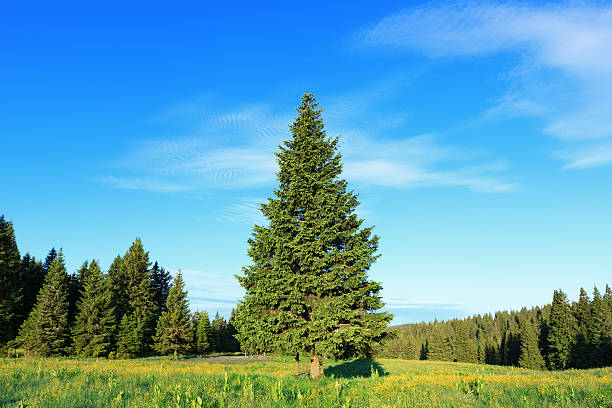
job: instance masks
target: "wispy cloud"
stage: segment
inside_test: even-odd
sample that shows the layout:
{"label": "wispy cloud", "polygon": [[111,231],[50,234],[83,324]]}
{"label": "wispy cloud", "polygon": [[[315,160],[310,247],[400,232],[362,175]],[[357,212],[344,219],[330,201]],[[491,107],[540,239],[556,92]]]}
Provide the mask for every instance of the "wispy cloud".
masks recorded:
{"label": "wispy cloud", "polygon": [[224,207],[221,210],[218,217],[218,221],[227,222],[246,222],[250,224],[262,225],[266,225],[267,221],[261,212],[260,208],[262,203],[266,202],[266,199],[260,198],[245,198],[236,203],[231,204]]}
{"label": "wispy cloud", "polygon": [[[601,2],[577,2],[536,4],[513,2],[431,2],[387,17],[359,33],[357,40],[360,45],[406,49],[420,52],[432,58],[469,57],[498,53],[514,53],[518,65],[507,75],[511,83],[506,94],[501,96],[498,103],[485,113],[485,117],[508,116],[534,116],[544,118],[547,122],[542,130],[566,145],[567,154],[558,155],[565,161],[568,168],[592,167],[612,163],[612,157],[607,153],[612,130],[612,4]],[[585,140],[596,141],[585,146]]]}
{"label": "wispy cloud", "polygon": [[[249,189],[273,185],[277,169],[275,152],[283,140],[290,138],[289,125],[293,119],[290,110],[278,112],[259,104],[228,112],[210,112],[206,106],[201,106],[198,114],[197,103],[189,103],[168,110],[157,117],[155,121],[166,121],[181,115],[192,129],[188,136],[141,141],[125,156],[116,160],[114,174],[100,177],[99,181],[120,188],[179,194],[199,192],[215,189]],[[351,183],[393,188],[405,188],[458,186],[476,191],[503,192],[515,190],[517,185],[506,180],[503,166],[480,152],[468,152],[443,143],[440,137],[433,134],[390,138],[386,133],[390,131],[395,135],[403,133],[411,114],[400,110],[382,112],[378,105],[394,91],[410,81],[404,77],[382,82],[356,93],[327,98],[324,102],[324,117],[329,135],[341,134],[344,175]],[[218,218],[222,221],[263,221],[258,209],[260,200],[246,199],[223,208]]]}

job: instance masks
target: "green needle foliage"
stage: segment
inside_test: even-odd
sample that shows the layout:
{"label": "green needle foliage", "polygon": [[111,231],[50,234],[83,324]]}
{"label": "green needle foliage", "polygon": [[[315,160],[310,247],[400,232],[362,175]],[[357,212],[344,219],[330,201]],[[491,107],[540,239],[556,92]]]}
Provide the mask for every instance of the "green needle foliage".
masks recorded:
{"label": "green needle foliage", "polygon": [[340,179],[342,168],[337,138],[329,139],[326,135],[320,109],[313,95],[305,94],[298,109],[298,115],[291,127],[292,138],[284,143],[277,155],[280,170],[277,174],[279,185],[267,203],[261,206],[263,214],[269,221],[269,226],[255,226],[248,253],[254,264],[243,269],[244,275],[236,277],[247,292],[238,309],[235,320],[240,341],[246,349],[258,352],[277,350],[294,353],[307,353],[312,357],[311,376],[318,376],[320,355],[344,356],[369,354],[374,343],[380,341],[392,316],[387,312],[376,313],[383,305],[379,295],[381,284],[367,280],[367,272],[377,257],[378,236],[372,236],[372,228],[362,228],[362,221],[355,213],[358,203],[356,193],[347,190],[347,181]]}
{"label": "green needle foliage", "polygon": [[445,331],[442,324],[435,322],[427,342],[426,351],[426,360],[449,361],[454,361],[454,356],[449,337]]}
{"label": "green needle foliage", "polygon": [[181,271],[179,270],[170,288],[167,299],[166,306],[167,311],[164,311],[158,321],[155,339],[155,349],[162,354],[172,354],[176,357],[187,353],[193,341],[193,333],[190,316],[187,293]]}
{"label": "green needle foliage", "polygon": [[571,351],[576,332],[576,322],[566,296],[567,295],[560,290],[554,292],[550,317],[548,339],[549,353],[548,357],[551,368],[556,369],[563,369],[569,366],[571,355]]}
{"label": "green needle foliage", "polygon": [[212,330],[210,321],[208,313],[206,311],[194,313],[195,327],[195,344],[194,349],[196,354],[204,354],[212,351],[213,347]]}
{"label": "green needle foliage", "polygon": [[518,362],[519,367],[540,370],[545,368],[545,362],[540,351],[538,344],[538,337],[532,323],[529,319],[526,319],[521,322],[520,333],[520,354]]}
{"label": "green needle foliage", "polygon": [[155,327],[155,319],[157,315],[157,307],[154,300],[148,252],[145,252],[140,239],[136,239],[130,248],[121,260],[118,270],[113,280],[119,289],[126,292],[116,294],[119,302],[118,306],[122,308],[124,313],[121,319],[117,339],[117,354],[122,357],[134,357],[146,355],[150,352],[153,341],[152,337]]}
{"label": "green needle foliage", "polygon": [[38,295],[36,304],[30,315],[21,328],[18,342],[29,352],[43,356],[57,356],[70,354],[70,333],[68,317],[69,309],[69,298],[68,276],[65,269],[62,251],[60,250],[50,266],[42,288]]}
{"label": "green needle foliage", "polygon": [[78,356],[89,357],[103,357],[108,355],[111,350],[112,333],[115,329],[115,318],[112,303],[112,294],[109,281],[102,273],[97,262],[93,260],[88,268],[88,272],[83,282],[84,286],[81,299],[79,303],[75,326],[73,331],[74,339],[74,351]]}
{"label": "green needle foliage", "polygon": [[4,216],[0,216],[0,347],[3,347],[6,343],[14,338],[17,333],[18,326],[20,321],[20,315],[23,289],[20,281],[22,269],[22,265],[20,256],[15,237],[13,226],[11,222],[5,220]]}

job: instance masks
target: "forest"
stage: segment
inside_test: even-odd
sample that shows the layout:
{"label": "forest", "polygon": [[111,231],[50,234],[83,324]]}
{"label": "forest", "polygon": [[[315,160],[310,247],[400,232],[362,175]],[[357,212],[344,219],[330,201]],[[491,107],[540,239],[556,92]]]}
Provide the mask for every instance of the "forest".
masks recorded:
{"label": "forest", "polygon": [[[235,352],[241,350],[235,326],[235,310],[228,322],[217,313],[211,323],[207,310],[190,312],[187,306],[185,284],[180,273],[173,279],[167,271],[155,261],[152,265],[140,239],[136,239],[124,255],[115,257],[108,271],[103,273],[97,261],[86,261],[75,273],[68,273],[64,265],[64,254],[52,248],[43,262],[26,253],[20,256],[12,223],[0,216],[1,315],[3,355],[17,348],[39,356],[132,357],[171,353],[200,355],[215,352]],[[535,369],[557,369],[602,367],[612,365],[612,291],[607,284],[603,294],[595,287],[591,297],[581,288],[577,302],[569,302],[566,293],[555,289],[551,304],[513,311],[504,311],[445,321],[424,322],[390,327],[388,337],[370,354],[381,357],[415,360],[451,361],[521,367]],[[173,323],[183,327],[185,341],[171,344],[164,340],[162,316],[169,316],[175,314]]]}
{"label": "forest", "polygon": [[555,290],[551,304],[529,308],[524,307],[519,311],[504,311],[445,321],[424,322],[393,327],[394,336],[385,343],[377,353],[381,356],[392,358],[450,361],[522,367],[539,370],[546,369],[586,368],[612,366],[612,291],[607,284],[604,295],[595,286],[591,300],[585,290],[581,288],[577,302],[569,302],[566,294],[559,290]]}

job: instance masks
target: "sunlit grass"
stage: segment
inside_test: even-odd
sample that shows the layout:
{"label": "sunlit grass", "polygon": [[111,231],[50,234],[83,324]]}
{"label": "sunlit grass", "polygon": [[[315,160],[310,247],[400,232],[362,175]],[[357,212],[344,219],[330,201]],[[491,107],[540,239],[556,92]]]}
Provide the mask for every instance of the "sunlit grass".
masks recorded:
{"label": "sunlit grass", "polygon": [[293,361],[289,358],[280,358],[269,361],[248,360],[239,364],[228,359],[224,364],[210,359],[167,360],[163,359],[119,360],[34,359],[0,359],[0,402],[1,406],[55,407],[342,407],[612,407],[612,368],[557,372],[542,372],[506,367],[451,363],[378,359],[374,360],[329,361],[326,366],[326,377],[315,382],[306,376],[307,364],[303,364],[303,375],[295,378]]}

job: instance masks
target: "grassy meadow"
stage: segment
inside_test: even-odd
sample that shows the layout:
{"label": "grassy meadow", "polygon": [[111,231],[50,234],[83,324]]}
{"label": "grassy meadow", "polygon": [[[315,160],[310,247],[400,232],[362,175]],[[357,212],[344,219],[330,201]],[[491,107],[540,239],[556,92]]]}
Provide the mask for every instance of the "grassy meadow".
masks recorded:
{"label": "grassy meadow", "polygon": [[53,359],[0,359],[0,406],[5,407],[259,407],[540,407],[612,407],[612,368],[575,371],[543,372],[507,367],[452,363],[382,359],[370,360],[327,361],[324,379],[310,380],[306,375],[307,361],[302,362],[303,374],[295,378],[295,365],[291,358],[260,360],[234,356],[217,358],[113,360]]}

